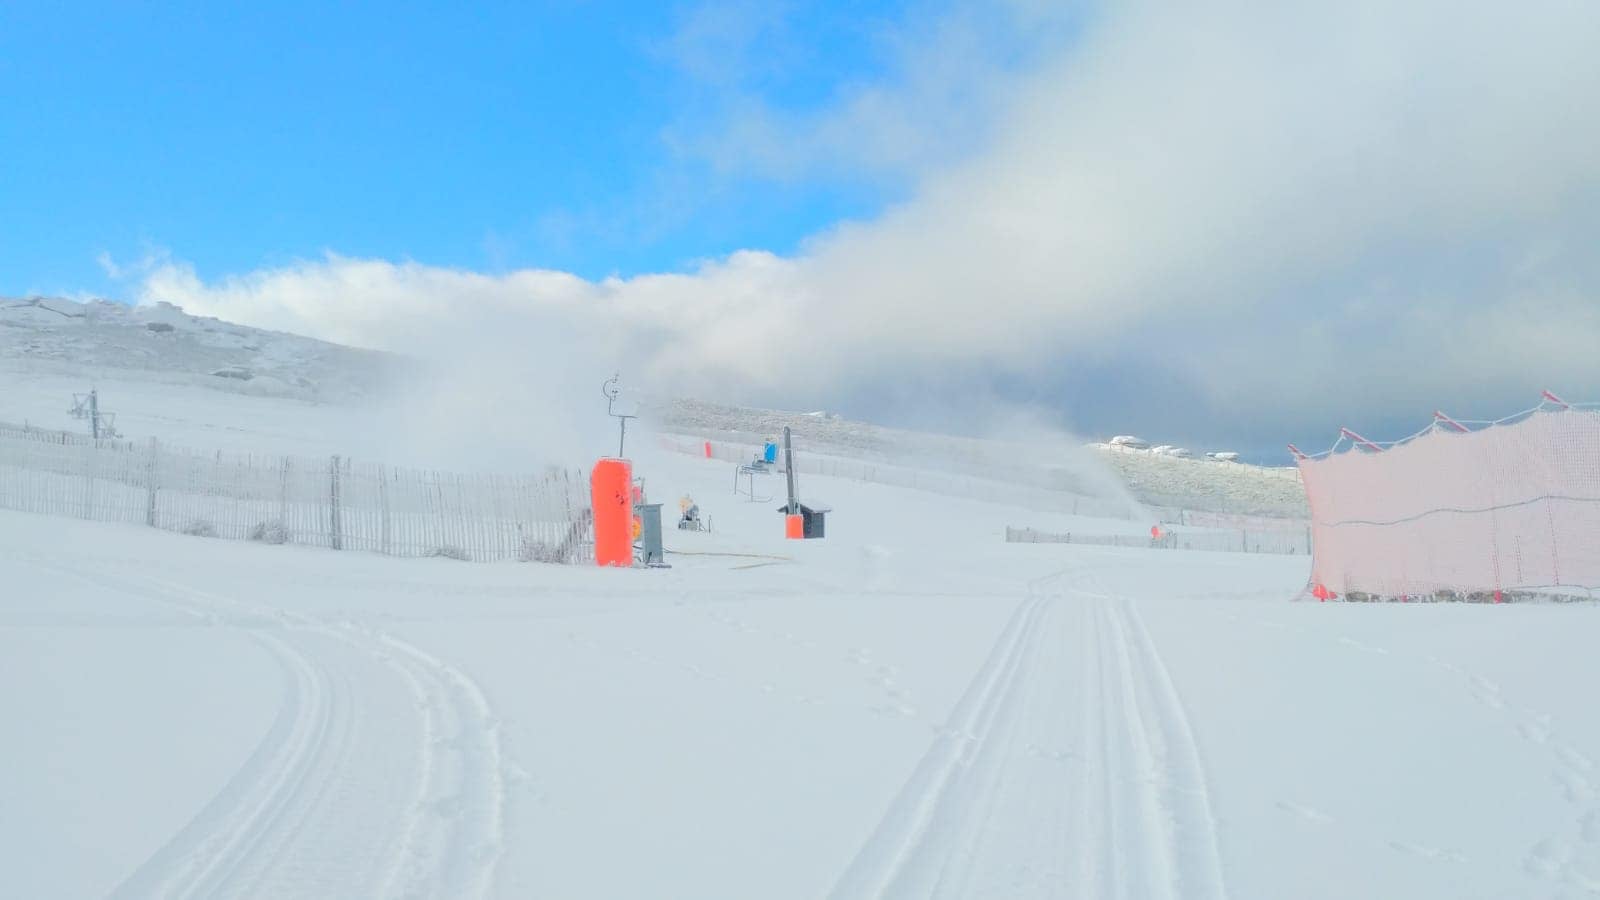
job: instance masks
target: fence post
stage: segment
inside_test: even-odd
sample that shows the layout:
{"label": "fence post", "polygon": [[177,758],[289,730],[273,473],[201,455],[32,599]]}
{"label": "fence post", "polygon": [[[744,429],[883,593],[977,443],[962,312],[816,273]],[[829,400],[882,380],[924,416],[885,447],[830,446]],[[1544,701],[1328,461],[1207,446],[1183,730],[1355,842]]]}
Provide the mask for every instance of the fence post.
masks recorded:
{"label": "fence post", "polygon": [[149,442],[149,458],[146,471],[147,489],[146,520],[147,526],[155,527],[157,523],[157,497],[158,487],[157,482],[159,443],[157,439],[152,437]]}
{"label": "fence post", "polygon": [[334,455],[331,459],[330,474],[331,472],[330,511],[331,544],[333,550],[342,550],[340,503],[340,455]]}
{"label": "fence post", "polygon": [[289,474],[291,462],[290,458],[286,456],[281,459],[280,466],[280,481],[278,519],[282,524],[287,537],[289,530]]}
{"label": "fence post", "polygon": [[387,468],[380,468],[377,473],[378,484],[381,512],[381,552],[385,555],[392,555],[391,536],[391,521],[388,485],[389,475]]}
{"label": "fence post", "polygon": [[85,491],[82,518],[86,519],[93,519],[93,514],[95,478],[94,476],[98,447],[98,442],[89,442],[82,445],[85,479]]}

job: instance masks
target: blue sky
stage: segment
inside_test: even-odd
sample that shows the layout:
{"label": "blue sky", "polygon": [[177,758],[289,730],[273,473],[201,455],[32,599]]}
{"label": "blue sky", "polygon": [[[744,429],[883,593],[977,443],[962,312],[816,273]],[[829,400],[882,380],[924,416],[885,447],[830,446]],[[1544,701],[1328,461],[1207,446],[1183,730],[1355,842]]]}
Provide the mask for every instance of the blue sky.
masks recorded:
{"label": "blue sky", "polygon": [[907,15],[897,2],[850,3],[847,8],[712,7],[652,2],[545,2],[480,4],[334,3],[217,4],[31,3],[0,4],[0,294],[119,292],[96,259],[103,252],[125,265],[154,250],[172,251],[209,277],[334,252],[493,272],[526,267],[560,268],[587,277],[671,270],[747,246],[787,253],[801,238],[839,219],[870,215],[902,188],[893,178],[837,172],[800,178],[726,169],[678,140],[735,95],[795,113],[827,104],[843,85],[875,79],[891,64],[881,29]]}

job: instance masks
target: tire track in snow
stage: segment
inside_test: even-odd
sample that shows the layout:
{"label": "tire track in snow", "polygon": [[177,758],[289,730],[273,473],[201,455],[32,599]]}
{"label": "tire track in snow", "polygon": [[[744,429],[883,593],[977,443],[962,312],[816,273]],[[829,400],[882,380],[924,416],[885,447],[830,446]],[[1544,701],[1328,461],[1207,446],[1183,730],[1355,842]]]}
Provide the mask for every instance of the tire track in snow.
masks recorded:
{"label": "tire track in snow", "polygon": [[1037,897],[1220,898],[1226,896],[1209,797],[1199,752],[1175,687],[1131,600],[1060,581],[1083,573],[1071,570],[1035,584],[1029,597],[1018,605],[952,715],[888,810],[834,887],[832,897]]}
{"label": "tire track in snow", "polygon": [[[490,894],[504,845],[504,774],[499,724],[484,693],[466,673],[400,639],[353,622],[327,622],[131,575],[105,579],[61,569],[61,573],[114,590],[145,596],[214,624],[238,628],[265,648],[286,674],[285,702],[254,752],[200,812],[119,886],[111,896],[173,898],[279,896],[481,897]],[[390,750],[390,727],[361,717],[360,696],[348,680],[362,666],[382,668],[403,687],[417,716],[418,737],[405,764],[414,771],[399,799],[376,759],[355,754],[353,731],[374,751]]]}

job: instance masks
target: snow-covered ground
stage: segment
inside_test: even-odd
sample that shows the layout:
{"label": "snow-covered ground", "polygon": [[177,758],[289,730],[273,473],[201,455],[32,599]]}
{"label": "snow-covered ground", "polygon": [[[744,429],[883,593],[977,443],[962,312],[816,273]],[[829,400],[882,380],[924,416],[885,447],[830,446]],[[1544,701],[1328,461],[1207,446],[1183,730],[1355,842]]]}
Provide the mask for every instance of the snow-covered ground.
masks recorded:
{"label": "snow-covered ground", "polygon": [[[732,495],[730,464],[662,451],[640,438],[636,464],[654,501],[691,494],[716,527],[711,534],[667,531],[670,569],[617,571],[530,564],[474,564],[209,540],[139,528],[0,512],[0,893],[18,897],[728,897],[1583,897],[1600,889],[1600,718],[1592,713],[1600,608],[1585,604],[1391,605],[1290,602],[1308,577],[1306,557],[1003,543],[1004,526],[1139,534],[1148,522],[1082,519],[849,480],[804,475],[801,494],[833,505],[824,542],[784,542],[776,509]],[[100,368],[101,392],[122,399],[128,425],[171,440],[282,452],[347,452],[349,409]],[[63,415],[73,373],[14,369],[0,394],[0,420]]]}

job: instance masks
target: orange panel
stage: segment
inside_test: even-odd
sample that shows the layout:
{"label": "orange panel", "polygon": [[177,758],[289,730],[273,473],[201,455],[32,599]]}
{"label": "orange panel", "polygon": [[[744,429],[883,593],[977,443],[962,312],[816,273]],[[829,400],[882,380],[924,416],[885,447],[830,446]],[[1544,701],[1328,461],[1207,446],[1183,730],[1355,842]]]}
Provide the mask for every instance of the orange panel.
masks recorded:
{"label": "orange panel", "polygon": [[596,463],[591,475],[591,502],[593,507],[596,563],[601,566],[631,566],[633,562],[631,484],[631,464],[627,459],[603,458]]}
{"label": "orange panel", "polygon": [[786,515],[785,519],[786,535],[787,539],[804,539],[804,520],[802,515],[795,515]]}

